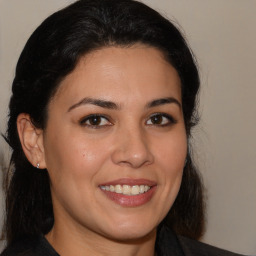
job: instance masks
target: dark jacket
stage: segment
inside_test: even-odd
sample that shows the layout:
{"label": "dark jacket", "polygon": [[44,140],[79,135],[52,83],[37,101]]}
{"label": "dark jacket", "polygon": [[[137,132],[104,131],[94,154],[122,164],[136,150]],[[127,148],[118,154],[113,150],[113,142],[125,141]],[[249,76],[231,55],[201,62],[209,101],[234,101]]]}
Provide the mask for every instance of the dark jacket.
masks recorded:
{"label": "dark jacket", "polygon": [[[208,245],[191,239],[180,236],[176,236],[169,228],[163,228],[158,236],[156,243],[156,248],[157,256],[240,256],[237,254]],[[27,237],[17,241],[10,246],[2,252],[0,256],[60,256],[52,247],[44,237],[43,235],[35,237]]]}
{"label": "dark jacket", "polygon": [[185,256],[230,256],[241,256],[241,254],[238,254],[234,253],[211,246],[204,243],[199,242],[185,237],[178,237],[179,241]]}

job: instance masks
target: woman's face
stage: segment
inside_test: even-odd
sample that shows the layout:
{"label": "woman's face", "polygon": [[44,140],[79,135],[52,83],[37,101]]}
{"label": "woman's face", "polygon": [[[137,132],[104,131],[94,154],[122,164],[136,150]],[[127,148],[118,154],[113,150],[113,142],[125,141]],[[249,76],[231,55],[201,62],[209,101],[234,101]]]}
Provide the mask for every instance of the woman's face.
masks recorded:
{"label": "woman's face", "polygon": [[124,240],[142,237],[154,231],[157,226],[167,214],[179,191],[186,154],[187,146],[186,135],[182,111],[180,79],[176,71],[164,58],[161,52],[154,48],[138,44],[130,48],[114,47],[104,48],[93,52],[81,58],[75,70],[62,81],[56,94],[49,104],[48,121],[43,136],[45,162],[50,177],[55,219],[55,228],[96,234],[113,239]]}

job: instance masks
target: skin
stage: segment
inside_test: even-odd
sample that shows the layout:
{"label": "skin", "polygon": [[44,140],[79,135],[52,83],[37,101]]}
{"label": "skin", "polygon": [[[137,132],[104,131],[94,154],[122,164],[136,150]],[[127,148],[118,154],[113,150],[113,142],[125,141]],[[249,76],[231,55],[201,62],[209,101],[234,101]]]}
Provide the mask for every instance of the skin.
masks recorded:
{"label": "skin", "polygon": [[[103,48],[93,52],[81,58],[74,71],[62,81],[56,94],[49,104],[47,126],[44,131],[38,130],[31,124],[29,116],[25,114],[20,115],[18,121],[18,128],[24,151],[31,163],[35,165],[39,162],[41,168],[47,168],[50,178],[55,220],[54,227],[46,237],[61,256],[72,255],[137,255],[154,255],[154,245],[156,237],[156,228],[166,215],[173,203],[179,191],[187,149],[187,141],[182,111],[180,79],[176,71],[165,59],[160,51],[154,48],[139,44],[129,48],[113,47]],[[120,178],[141,179],[146,179],[156,183],[155,190],[151,199],[143,205],[132,207],[123,206],[109,199],[99,187],[103,183],[112,181]],[[95,105],[95,99],[112,102],[111,108]],[[173,99],[168,101],[160,101],[156,104],[151,104],[157,99]],[[87,117],[92,114],[101,115],[94,120]]]}

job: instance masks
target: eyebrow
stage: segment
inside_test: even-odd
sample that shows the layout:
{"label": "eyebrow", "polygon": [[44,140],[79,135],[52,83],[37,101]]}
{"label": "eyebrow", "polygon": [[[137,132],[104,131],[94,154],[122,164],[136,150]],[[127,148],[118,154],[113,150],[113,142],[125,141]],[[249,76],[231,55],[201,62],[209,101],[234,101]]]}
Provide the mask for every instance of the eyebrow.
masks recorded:
{"label": "eyebrow", "polygon": [[78,107],[82,105],[90,104],[98,106],[103,108],[116,110],[120,109],[120,106],[113,102],[104,100],[102,99],[95,99],[88,97],[86,97],[82,99],[82,100],[75,104],[71,106],[68,110],[69,113],[72,109],[73,109]]}
{"label": "eyebrow", "polygon": [[[90,104],[98,106],[103,108],[115,110],[120,110],[121,108],[121,106],[120,105],[110,101],[108,101],[101,99],[96,99],[88,97],[86,97],[84,98],[70,107],[69,108],[67,112],[69,112],[73,109],[83,105]],[[174,103],[180,107],[178,108],[182,108],[181,103],[176,99],[172,97],[168,97],[166,98],[162,98],[154,100],[146,104],[146,108],[151,108],[156,107],[162,105]]]}
{"label": "eyebrow", "polygon": [[168,97],[166,98],[162,98],[154,100],[150,102],[146,105],[146,108],[150,108],[155,107],[162,105],[174,103],[178,105],[179,108],[182,108],[181,103],[176,99],[172,97]]}

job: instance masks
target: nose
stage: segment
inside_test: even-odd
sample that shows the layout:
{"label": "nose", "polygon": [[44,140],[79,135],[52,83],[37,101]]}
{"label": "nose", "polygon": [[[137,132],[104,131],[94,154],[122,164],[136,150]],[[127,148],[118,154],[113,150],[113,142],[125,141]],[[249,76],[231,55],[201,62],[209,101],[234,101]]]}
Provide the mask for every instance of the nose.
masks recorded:
{"label": "nose", "polygon": [[119,134],[116,139],[114,150],[112,154],[112,160],[115,164],[122,165],[126,165],[132,168],[139,168],[145,165],[153,164],[154,159],[153,155],[150,149],[150,143],[144,131],[139,129],[127,130],[129,129],[123,129]]}

